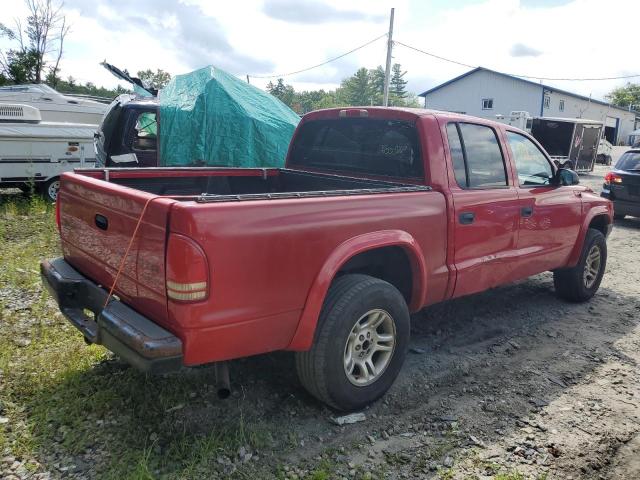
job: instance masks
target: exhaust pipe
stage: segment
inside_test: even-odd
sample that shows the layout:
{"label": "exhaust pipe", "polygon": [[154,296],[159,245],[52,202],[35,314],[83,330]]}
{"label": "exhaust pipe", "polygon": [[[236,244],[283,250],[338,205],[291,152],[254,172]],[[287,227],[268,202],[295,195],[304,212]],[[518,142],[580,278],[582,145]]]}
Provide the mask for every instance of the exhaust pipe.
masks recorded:
{"label": "exhaust pipe", "polygon": [[227,362],[223,361],[224,362],[215,362],[215,371],[217,391],[218,398],[225,399],[229,397],[231,393],[230,384],[229,371]]}

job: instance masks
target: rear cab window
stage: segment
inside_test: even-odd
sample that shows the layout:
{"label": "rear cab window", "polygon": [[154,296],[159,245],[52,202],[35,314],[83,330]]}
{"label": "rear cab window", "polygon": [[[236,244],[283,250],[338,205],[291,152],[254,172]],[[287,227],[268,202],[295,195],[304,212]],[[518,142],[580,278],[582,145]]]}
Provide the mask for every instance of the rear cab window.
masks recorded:
{"label": "rear cab window", "polygon": [[454,172],[456,181],[461,188],[468,189],[478,189],[505,188],[509,186],[507,172],[503,153],[495,130],[488,126],[461,122],[459,123],[448,123],[447,128],[447,134]]}
{"label": "rear cab window", "polygon": [[396,178],[424,179],[424,168],[415,123],[407,121],[363,118],[339,118],[341,119],[313,120],[303,123],[293,142],[289,159],[289,165],[301,169],[310,168],[335,173],[378,176]]}

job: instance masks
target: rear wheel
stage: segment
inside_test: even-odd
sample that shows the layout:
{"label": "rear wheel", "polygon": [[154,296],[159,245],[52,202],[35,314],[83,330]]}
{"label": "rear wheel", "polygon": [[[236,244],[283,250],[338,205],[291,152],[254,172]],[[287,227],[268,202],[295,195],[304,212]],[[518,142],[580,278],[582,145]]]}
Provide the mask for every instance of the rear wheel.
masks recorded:
{"label": "rear wheel", "polygon": [[41,192],[44,198],[49,201],[54,202],[57,200],[58,193],[60,186],[60,179],[57,177],[55,177],[46,182],[42,188]]}
{"label": "rear wheel", "polygon": [[600,285],[606,265],[607,253],[607,247],[605,237],[600,231],[590,228],[587,232],[579,262],[575,267],[556,270],[554,273],[554,284],[557,294],[562,298],[574,302],[583,302],[588,300],[593,297]]}
{"label": "rear wheel", "polygon": [[376,278],[360,274],[340,276],[331,286],[321,312],[313,345],[310,350],[296,354],[297,372],[303,386],[315,397],[334,408],[347,411],[361,408],[381,397],[392,385],[404,361],[409,343],[410,323],[408,308],[403,296],[393,285]]}

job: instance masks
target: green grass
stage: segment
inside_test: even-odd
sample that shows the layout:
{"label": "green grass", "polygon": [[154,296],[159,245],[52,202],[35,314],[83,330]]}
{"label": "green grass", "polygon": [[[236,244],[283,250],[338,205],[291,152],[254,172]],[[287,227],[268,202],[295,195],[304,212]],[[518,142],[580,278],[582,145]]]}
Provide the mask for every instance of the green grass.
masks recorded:
{"label": "green grass", "polygon": [[[265,449],[273,440],[255,412],[243,412],[241,402],[230,401],[222,408],[212,408],[208,400],[214,398],[213,375],[210,369],[163,377],[147,377],[119,363],[103,347],[86,345],[81,336],[61,315],[39,283],[39,259],[59,256],[59,243],[53,208],[38,197],[31,198],[0,196],[0,344],[0,414],[9,418],[9,426],[0,424],[0,454],[11,454],[23,460],[38,459],[51,454],[80,458],[88,451],[95,452],[94,467],[100,477],[109,479],[196,478],[208,476],[221,467],[217,460],[221,455],[234,459],[240,446],[252,449]],[[240,466],[232,476],[247,479],[249,467]],[[26,300],[27,308],[14,308],[15,297]],[[189,405],[189,415],[182,415],[181,405]],[[29,345],[19,344],[18,339],[30,339]],[[200,421],[190,418],[194,408]],[[319,470],[314,478],[324,478]]]}

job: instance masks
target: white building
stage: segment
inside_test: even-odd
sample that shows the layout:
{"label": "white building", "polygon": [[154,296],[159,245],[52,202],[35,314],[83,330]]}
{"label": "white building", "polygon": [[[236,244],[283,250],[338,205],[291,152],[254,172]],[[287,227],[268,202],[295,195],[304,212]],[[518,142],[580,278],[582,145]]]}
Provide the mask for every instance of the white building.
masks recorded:
{"label": "white building", "polygon": [[425,100],[425,108],[456,112],[494,120],[500,115],[508,116],[511,111],[527,111],[533,116],[550,117],[581,118],[599,121],[605,123],[605,136],[613,144],[627,142],[629,134],[640,126],[640,113],[615,106],[603,101],[594,99],[484,68],[479,67],[420,94]]}

